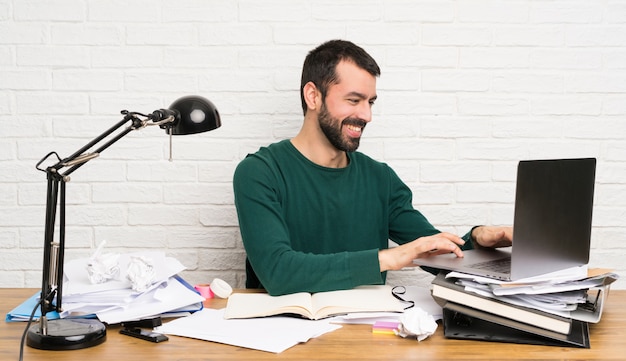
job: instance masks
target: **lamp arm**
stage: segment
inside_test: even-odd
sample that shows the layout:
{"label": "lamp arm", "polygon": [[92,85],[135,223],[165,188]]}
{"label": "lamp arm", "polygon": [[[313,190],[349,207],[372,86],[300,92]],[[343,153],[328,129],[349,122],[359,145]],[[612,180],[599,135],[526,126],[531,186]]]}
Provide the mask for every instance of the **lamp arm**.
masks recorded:
{"label": "lamp arm", "polygon": [[[161,126],[165,123],[165,127],[170,126],[170,123],[174,121],[174,117],[169,117],[158,122],[148,124],[148,120],[152,119],[150,115],[147,116],[140,113],[135,112],[121,111],[125,115],[123,119],[66,158],[62,159],[57,156],[58,162],[44,170],[39,167],[51,154],[57,154],[53,152],[47,155],[41,160],[37,164],[36,168],[41,171],[47,172],[60,173],[61,168],[71,167],[61,174],[66,177],[82,165],[88,161],[99,156],[100,153],[122,138],[130,132],[137,129],[146,127],[148,125],[157,125]],[[123,131],[90,153],[85,153],[116,131],[129,121],[132,123]],[[145,118],[138,118],[142,116]]]}

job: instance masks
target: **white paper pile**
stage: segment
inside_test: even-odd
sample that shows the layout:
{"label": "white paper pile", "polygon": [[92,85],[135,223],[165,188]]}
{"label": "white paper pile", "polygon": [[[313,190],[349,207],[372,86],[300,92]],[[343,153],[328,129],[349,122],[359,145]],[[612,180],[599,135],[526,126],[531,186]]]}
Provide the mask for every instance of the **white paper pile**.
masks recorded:
{"label": "white paper pile", "polygon": [[463,285],[466,291],[493,298],[515,305],[539,310],[560,316],[595,323],[599,322],[602,314],[603,306],[609,285],[619,278],[617,274],[609,271],[598,269],[589,270],[585,265],[522,280],[507,282],[456,272],[449,272],[445,278],[456,278],[458,284]]}
{"label": "white paper pile", "polygon": [[[95,314],[101,321],[111,324],[151,317],[163,314],[184,311],[195,311],[201,309],[204,298],[176,275],[186,268],[177,260],[167,256],[162,252],[152,252],[139,252],[119,255],[119,276],[100,283],[92,283],[93,275],[87,271],[89,264],[93,264],[93,257],[70,261],[65,264],[64,273],[65,277],[62,300],[62,309],[61,318]],[[139,258],[143,263],[152,265],[153,269],[132,266]],[[155,274],[148,275],[136,273],[130,278],[128,272],[141,272],[138,268]],[[141,280],[142,287],[134,287],[130,279]],[[146,281],[149,276],[150,282]]]}

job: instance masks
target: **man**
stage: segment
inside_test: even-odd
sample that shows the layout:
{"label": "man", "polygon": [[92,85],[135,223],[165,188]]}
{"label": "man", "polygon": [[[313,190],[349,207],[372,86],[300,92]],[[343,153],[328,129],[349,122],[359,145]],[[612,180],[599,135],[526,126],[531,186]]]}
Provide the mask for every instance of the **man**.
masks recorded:
{"label": "man", "polygon": [[[413,208],[411,192],[390,167],[356,151],[363,130],[372,119],[371,109],[376,99],[376,80],[381,72],[374,59],[361,48],[348,41],[335,40],[324,43],[310,52],[304,62],[300,89],[304,118],[302,128],[295,137],[262,148],[242,161],[236,169],[233,182],[240,229],[247,255],[246,267],[248,288],[264,288],[272,295],[300,292],[316,292],[352,288],[360,285],[385,283],[386,271],[413,265],[412,261],[417,258],[452,252],[462,258],[462,249],[472,248],[474,244],[487,247],[511,245],[512,229],[507,227],[475,227],[463,238],[436,230],[420,212]],[[389,238],[401,246],[388,249]]]}

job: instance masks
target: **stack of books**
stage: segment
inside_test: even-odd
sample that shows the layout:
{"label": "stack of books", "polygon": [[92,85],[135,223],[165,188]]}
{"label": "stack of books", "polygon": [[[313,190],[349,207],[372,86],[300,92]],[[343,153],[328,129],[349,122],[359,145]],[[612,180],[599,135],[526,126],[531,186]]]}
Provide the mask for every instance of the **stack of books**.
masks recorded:
{"label": "stack of books", "polygon": [[484,279],[479,279],[456,272],[442,272],[436,276],[432,283],[431,291],[433,298],[443,307],[443,319],[444,335],[449,338],[575,347],[589,348],[589,323],[596,323],[600,321],[605,300],[608,294],[610,284],[618,278],[617,274],[602,270],[590,270],[588,277],[556,283],[546,281],[537,283],[511,284],[492,283]]}

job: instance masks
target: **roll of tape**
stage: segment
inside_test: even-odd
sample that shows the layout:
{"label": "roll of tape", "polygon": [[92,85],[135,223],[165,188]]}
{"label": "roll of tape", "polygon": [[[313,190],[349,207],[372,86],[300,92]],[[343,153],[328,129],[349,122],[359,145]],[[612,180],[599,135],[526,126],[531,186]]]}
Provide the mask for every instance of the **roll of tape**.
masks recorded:
{"label": "roll of tape", "polygon": [[226,282],[221,279],[217,278],[216,278],[210,283],[210,288],[214,295],[221,298],[228,298],[232,293],[232,287]]}
{"label": "roll of tape", "polygon": [[206,299],[209,299],[214,298],[214,294],[211,289],[210,285],[206,284],[200,284],[193,287],[200,293],[200,295]]}

